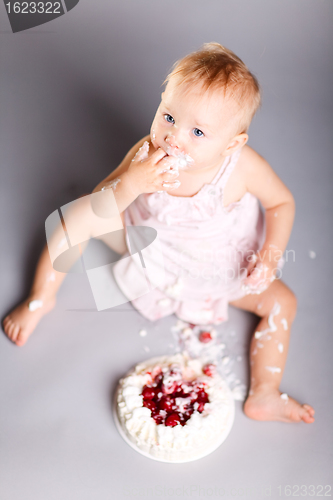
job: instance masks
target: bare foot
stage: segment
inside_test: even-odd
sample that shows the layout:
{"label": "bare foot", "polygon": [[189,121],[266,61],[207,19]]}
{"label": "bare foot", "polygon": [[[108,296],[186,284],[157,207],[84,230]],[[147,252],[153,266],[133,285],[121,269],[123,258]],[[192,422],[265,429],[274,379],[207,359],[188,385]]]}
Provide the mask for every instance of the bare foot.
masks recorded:
{"label": "bare foot", "polygon": [[31,334],[34,330],[42,317],[55,307],[56,300],[54,299],[43,300],[43,306],[33,311],[29,310],[28,303],[34,299],[30,297],[23,302],[7,315],[3,321],[3,328],[6,334],[12,342],[19,346],[23,346],[26,342]]}
{"label": "bare foot", "polygon": [[311,406],[306,404],[302,405],[292,398],[286,395],[282,395],[277,389],[267,388],[255,392],[251,391],[251,393],[245,402],[244,407],[244,412],[248,417],[256,420],[267,421],[275,420],[285,422],[299,422],[302,420],[307,423],[314,423],[314,410]]}

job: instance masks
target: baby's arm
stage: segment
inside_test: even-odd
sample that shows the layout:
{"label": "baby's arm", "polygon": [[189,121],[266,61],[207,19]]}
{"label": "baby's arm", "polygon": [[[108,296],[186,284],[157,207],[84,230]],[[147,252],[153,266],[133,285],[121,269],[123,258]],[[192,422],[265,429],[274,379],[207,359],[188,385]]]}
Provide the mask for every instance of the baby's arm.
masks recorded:
{"label": "baby's arm", "polygon": [[[278,262],[286,248],[292,228],[295,212],[295,203],[292,194],[270,166],[267,161],[263,158],[250,147],[245,146],[241,154],[240,160],[240,172],[244,181],[247,191],[251,193],[259,199],[265,210],[266,230],[266,237],[262,248],[258,254],[257,262],[252,262],[253,269],[250,276],[243,282],[249,286],[248,291],[250,292],[259,285],[258,290],[265,289],[274,278],[274,269],[276,269]],[[267,277],[263,280],[264,273]]]}
{"label": "baby's arm", "polygon": [[[167,156],[165,152],[161,149],[154,150],[153,146],[148,142],[151,136],[146,136],[131,148],[121,163],[112,173],[96,186],[92,193],[112,188],[119,212],[122,213],[141,193],[151,193],[160,190],[165,190],[178,187],[180,183],[175,180],[178,175],[177,171],[171,169],[175,159]],[[98,208],[102,210],[103,206]]]}

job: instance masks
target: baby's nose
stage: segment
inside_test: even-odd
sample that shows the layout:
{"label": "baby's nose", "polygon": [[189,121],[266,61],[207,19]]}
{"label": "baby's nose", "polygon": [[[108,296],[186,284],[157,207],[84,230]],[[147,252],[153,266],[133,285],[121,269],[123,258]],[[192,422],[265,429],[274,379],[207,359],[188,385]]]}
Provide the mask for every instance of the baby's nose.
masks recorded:
{"label": "baby's nose", "polygon": [[178,142],[173,134],[171,134],[167,136],[165,140],[171,147],[175,148],[179,148],[179,146]]}

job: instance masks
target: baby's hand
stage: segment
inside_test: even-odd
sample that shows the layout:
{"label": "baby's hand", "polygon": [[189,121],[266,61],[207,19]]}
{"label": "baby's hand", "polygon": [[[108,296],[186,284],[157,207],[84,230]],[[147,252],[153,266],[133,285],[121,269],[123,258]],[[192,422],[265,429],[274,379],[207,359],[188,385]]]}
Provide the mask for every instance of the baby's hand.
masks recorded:
{"label": "baby's hand", "polygon": [[177,168],[174,168],[176,163],[176,159],[167,155],[162,148],[158,149],[149,156],[149,144],[146,140],[142,147],[138,150],[129,167],[127,173],[130,179],[132,189],[138,194],[149,193],[171,189],[175,189],[179,187],[180,183],[176,178],[178,177],[179,173]]}
{"label": "baby's hand", "polygon": [[247,277],[243,280],[242,289],[247,294],[260,294],[267,289],[272,282],[275,278],[274,268],[271,263],[263,262],[258,262],[258,256],[254,254],[247,271]]}

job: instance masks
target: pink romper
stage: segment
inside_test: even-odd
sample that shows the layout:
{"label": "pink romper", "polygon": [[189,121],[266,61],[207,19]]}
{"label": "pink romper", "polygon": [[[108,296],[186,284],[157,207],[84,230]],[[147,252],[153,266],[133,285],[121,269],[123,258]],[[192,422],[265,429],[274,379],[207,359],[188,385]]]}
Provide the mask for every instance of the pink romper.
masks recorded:
{"label": "pink romper", "polygon": [[[203,185],[199,192],[191,197],[172,196],[165,192],[158,192],[140,195],[125,211],[125,221],[127,226],[148,226],[156,228],[164,263],[164,274],[163,285],[133,300],[132,304],[147,318],[153,321],[157,319],[174,313],[182,320],[196,324],[218,324],[228,319],[228,303],[245,295],[241,287],[241,280],[245,277],[250,255],[260,249],[264,240],[264,217],[257,198],[248,191],[239,201],[223,207],[223,198],[225,185],[239,158],[240,150],[226,158],[219,171],[211,183]],[[120,260],[114,268],[115,278],[125,295],[131,283],[135,283],[139,260],[132,260],[130,265]]]}

